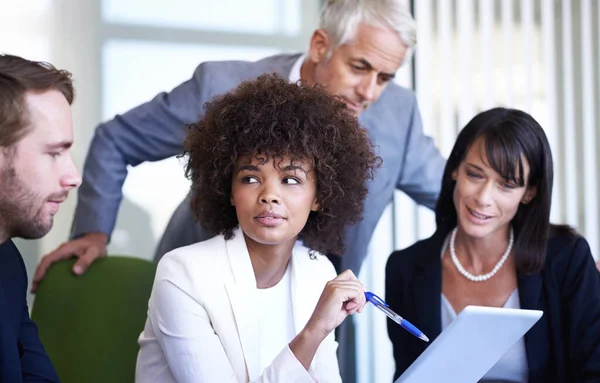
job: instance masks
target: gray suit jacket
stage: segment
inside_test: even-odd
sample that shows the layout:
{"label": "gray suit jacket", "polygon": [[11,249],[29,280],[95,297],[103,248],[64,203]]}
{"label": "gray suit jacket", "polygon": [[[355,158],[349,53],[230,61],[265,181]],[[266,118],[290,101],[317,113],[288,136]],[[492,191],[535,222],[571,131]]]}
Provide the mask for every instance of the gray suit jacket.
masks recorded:
{"label": "gray suit jacket", "polygon": [[[161,93],[151,100],[101,125],[96,129],[85,164],[82,184],[79,191],[72,236],[76,237],[94,231],[112,233],[122,195],[122,188],[127,172],[127,165],[135,166],[143,162],[165,159],[181,152],[186,131],[185,124],[195,121],[203,115],[203,105],[214,97],[233,89],[242,82],[265,73],[276,73],[286,79],[299,55],[277,55],[254,62],[237,61],[207,62],[199,65],[191,78],[168,93]],[[402,190],[418,203],[433,208],[439,192],[444,162],[432,139],[424,135],[416,98],[411,91],[394,84],[389,84],[378,101],[363,113],[359,120],[368,132],[383,159],[383,164],[376,174],[375,180],[368,185],[369,193],[365,203],[364,219],[347,231],[347,249],[341,260],[341,269],[349,268],[358,274],[374,229],[384,209],[392,199],[394,188]],[[172,217],[157,251],[158,258],[169,250],[212,237],[194,222],[188,203],[184,201]]]}

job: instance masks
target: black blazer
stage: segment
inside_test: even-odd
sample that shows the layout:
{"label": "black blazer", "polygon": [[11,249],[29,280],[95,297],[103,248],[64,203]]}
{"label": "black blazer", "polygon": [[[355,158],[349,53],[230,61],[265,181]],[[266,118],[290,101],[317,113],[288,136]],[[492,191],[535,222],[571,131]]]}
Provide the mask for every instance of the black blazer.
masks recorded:
{"label": "black blazer", "polygon": [[[580,237],[563,235],[549,240],[546,260],[542,273],[518,277],[518,285],[521,308],[543,310],[543,317],[525,334],[525,341],[530,383],[567,382],[600,382],[600,275],[595,266],[587,241]],[[441,333],[441,290],[442,286],[441,251],[445,237],[443,233],[438,232],[430,238],[420,241],[406,249],[394,252],[386,263],[386,303],[421,330],[433,341]],[[388,334],[392,342],[396,368],[394,379],[401,375],[417,358],[430,343],[425,343],[411,335],[395,323],[388,320]]]}
{"label": "black blazer", "polygon": [[13,242],[10,240],[0,245],[0,383],[40,382],[58,382],[59,380],[53,367],[38,337],[37,328],[34,322],[30,319],[26,300],[27,284],[26,270],[21,256]]}

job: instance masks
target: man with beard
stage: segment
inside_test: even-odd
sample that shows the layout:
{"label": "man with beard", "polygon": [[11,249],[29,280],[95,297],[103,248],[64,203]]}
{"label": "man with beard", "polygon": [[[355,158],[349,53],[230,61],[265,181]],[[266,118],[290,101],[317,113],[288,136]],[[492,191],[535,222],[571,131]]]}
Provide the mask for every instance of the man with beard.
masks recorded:
{"label": "man with beard", "polygon": [[75,96],[70,73],[56,69],[50,64],[31,61],[11,55],[0,55],[0,320],[0,382],[59,382],[58,377],[39,339],[36,326],[30,318],[26,301],[27,277],[22,257],[11,239],[17,237],[32,239],[41,238],[49,232],[53,224],[53,218],[70,190],[80,185],[81,179],[70,156],[70,148],[73,142],[72,119],[70,106]]}

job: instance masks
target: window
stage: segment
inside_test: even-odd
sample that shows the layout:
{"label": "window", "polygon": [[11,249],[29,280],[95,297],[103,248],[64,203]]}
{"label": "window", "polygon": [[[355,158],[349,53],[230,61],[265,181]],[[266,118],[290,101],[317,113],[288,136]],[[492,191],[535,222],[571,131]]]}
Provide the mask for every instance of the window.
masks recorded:
{"label": "window", "polygon": [[103,18],[106,22],[172,28],[198,29],[225,32],[234,32],[264,34],[276,34],[295,35],[300,32],[300,0],[256,0],[252,1],[224,0],[217,1],[207,0],[181,0],[159,1],[135,0],[104,0],[102,10]]}
{"label": "window", "polygon": [[[159,93],[169,91],[192,76],[195,69],[201,62],[217,60],[255,60],[281,52],[302,51],[308,42],[302,37],[311,32],[317,16],[316,11],[311,20],[302,20],[308,9],[318,11],[320,2],[316,0],[259,0],[250,2],[242,0],[225,0],[217,2],[205,0],[174,0],[168,1],[128,0],[101,0],[101,79],[102,120],[107,120],[149,100]],[[183,161],[174,157],[161,161],[142,164],[130,169],[123,190],[124,197],[108,252],[115,254],[128,254],[150,259],[171,215],[189,190],[189,182],[183,175]]]}

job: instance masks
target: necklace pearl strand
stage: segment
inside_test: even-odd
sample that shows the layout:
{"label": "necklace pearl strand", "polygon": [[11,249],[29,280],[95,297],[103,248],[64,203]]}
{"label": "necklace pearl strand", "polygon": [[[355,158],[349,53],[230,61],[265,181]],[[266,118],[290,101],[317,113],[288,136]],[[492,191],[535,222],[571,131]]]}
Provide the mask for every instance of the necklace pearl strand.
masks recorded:
{"label": "necklace pearl strand", "polygon": [[455,248],[455,242],[457,231],[456,227],[451,234],[450,243],[450,252],[451,258],[458,271],[465,277],[470,280],[476,282],[480,282],[488,280],[496,274],[503,265],[507,259],[511,252],[514,240],[514,234],[512,228],[510,230],[510,238],[509,242],[508,247],[503,255],[499,261],[495,266],[489,273],[485,274],[478,275],[474,275],[468,272],[462,265],[459,261],[456,255]]}

